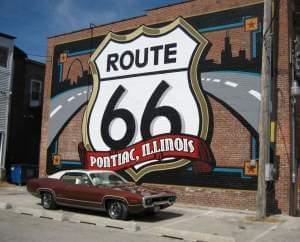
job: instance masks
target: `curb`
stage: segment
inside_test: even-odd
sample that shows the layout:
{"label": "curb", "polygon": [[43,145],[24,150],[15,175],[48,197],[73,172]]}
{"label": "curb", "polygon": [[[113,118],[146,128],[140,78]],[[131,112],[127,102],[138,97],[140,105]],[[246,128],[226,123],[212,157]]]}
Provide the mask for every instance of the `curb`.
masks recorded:
{"label": "curb", "polygon": [[25,207],[15,207],[14,210],[14,212],[27,215],[41,218],[52,219],[56,221],[67,221],[68,219],[64,213],[60,212],[50,211],[46,210],[29,208]]}
{"label": "curb", "polygon": [[119,229],[126,230],[132,232],[136,232],[141,230],[140,226],[135,222],[133,221],[127,221],[113,220],[102,217],[97,217],[86,215],[79,214],[75,214],[69,218],[69,220],[70,222],[81,223],[91,224],[104,227]]}
{"label": "curb", "polygon": [[113,220],[103,217],[99,217],[82,214],[78,214],[68,215],[61,211],[51,211],[43,209],[30,208],[26,207],[18,206],[14,206],[10,203],[0,202],[0,209],[6,210],[11,209],[13,212],[40,218],[51,219],[57,221],[66,221],[76,223],[82,223],[117,229],[124,230],[131,232],[136,232],[141,230],[140,226],[136,222],[132,221],[127,221]]}
{"label": "curb", "polygon": [[235,239],[231,237],[222,236],[205,233],[188,231],[183,230],[179,230],[164,228],[158,227],[153,229],[151,232],[162,237],[172,238],[180,240],[189,241],[200,241],[219,242],[235,242]]}

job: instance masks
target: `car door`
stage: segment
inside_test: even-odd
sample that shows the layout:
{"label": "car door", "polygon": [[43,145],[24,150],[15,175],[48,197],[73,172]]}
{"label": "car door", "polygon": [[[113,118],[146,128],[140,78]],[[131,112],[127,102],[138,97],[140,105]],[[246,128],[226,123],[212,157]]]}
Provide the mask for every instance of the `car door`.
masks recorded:
{"label": "car door", "polygon": [[101,197],[100,189],[99,189],[93,185],[90,179],[87,174],[78,172],[71,173],[70,171],[70,173],[66,173],[61,179],[66,185],[64,193],[64,199],[66,204],[77,206],[96,208],[100,208],[101,206]]}

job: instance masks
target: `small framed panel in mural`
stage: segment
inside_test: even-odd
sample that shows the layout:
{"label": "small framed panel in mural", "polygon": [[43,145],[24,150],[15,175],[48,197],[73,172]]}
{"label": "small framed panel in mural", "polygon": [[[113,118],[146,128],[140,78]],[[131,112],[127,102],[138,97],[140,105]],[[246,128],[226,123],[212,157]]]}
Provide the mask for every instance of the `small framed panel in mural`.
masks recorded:
{"label": "small framed panel in mural", "polygon": [[245,161],[244,164],[244,175],[249,176],[257,176],[258,174],[258,162],[257,160],[253,160],[251,161]]}
{"label": "small framed panel in mural", "polygon": [[67,53],[61,53],[60,56],[60,63],[65,63],[66,62],[68,57]]}
{"label": "small framed panel in mural", "polygon": [[56,166],[60,166],[61,164],[61,155],[57,154],[54,154],[52,158],[53,165]]}
{"label": "small framed panel in mural", "polygon": [[258,18],[256,17],[252,17],[250,18],[246,18],[245,21],[244,25],[245,29],[245,31],[249,32],[250,31],[254,31],[258,30],[259,25],[258,22]]}

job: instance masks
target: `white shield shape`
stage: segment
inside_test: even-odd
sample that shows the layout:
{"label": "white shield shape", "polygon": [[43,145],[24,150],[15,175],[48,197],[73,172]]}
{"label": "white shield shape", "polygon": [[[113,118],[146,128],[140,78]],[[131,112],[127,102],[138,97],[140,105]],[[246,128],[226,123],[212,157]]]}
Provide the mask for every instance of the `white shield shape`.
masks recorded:
{"label": "white shield shape", "polygon": [[[196,136],[205,141],[208,133],[209,119],[207,104],[198,80],[199,69],[198,64],[200,57],[207,43],[206,39],[183,19],[179,18],[170,24],[162,28],[151,28],[142,26],[130,34],[126,35],[118,35],[111,33],[103,40],[91,58],[90,66],[93,74],[93,91],[87,107],[83,121],[83,139],[85,147],[88,151],[111,151],[120,150],[148,139],[152,137],[164,134],[183,134]],[[140,163],[125,170],[135,181],[151,171],[174,169],[188,164],[191,160],[174,157],[162,160],[151,160]]]}

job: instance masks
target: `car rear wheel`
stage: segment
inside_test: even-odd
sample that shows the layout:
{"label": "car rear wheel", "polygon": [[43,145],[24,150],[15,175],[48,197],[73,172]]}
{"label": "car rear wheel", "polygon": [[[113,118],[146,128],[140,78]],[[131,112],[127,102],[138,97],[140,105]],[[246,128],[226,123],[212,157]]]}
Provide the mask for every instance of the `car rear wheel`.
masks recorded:
{"label": "car rear wheel", "polygon": [[107,212],[108,210],[108,215],[113,219],[121,219],[125,220],[128,216],[128,210],[126,205],[122,202],[117,200],[113,200],[108,203],[108,207]]}
{"label": "car rear wheel", "polygon": [[43,192],[41,195],[41,203],[43,207],[43,208],[48,209],[54,209],[56,208],[56,204],[52,194],[49,192]]}

